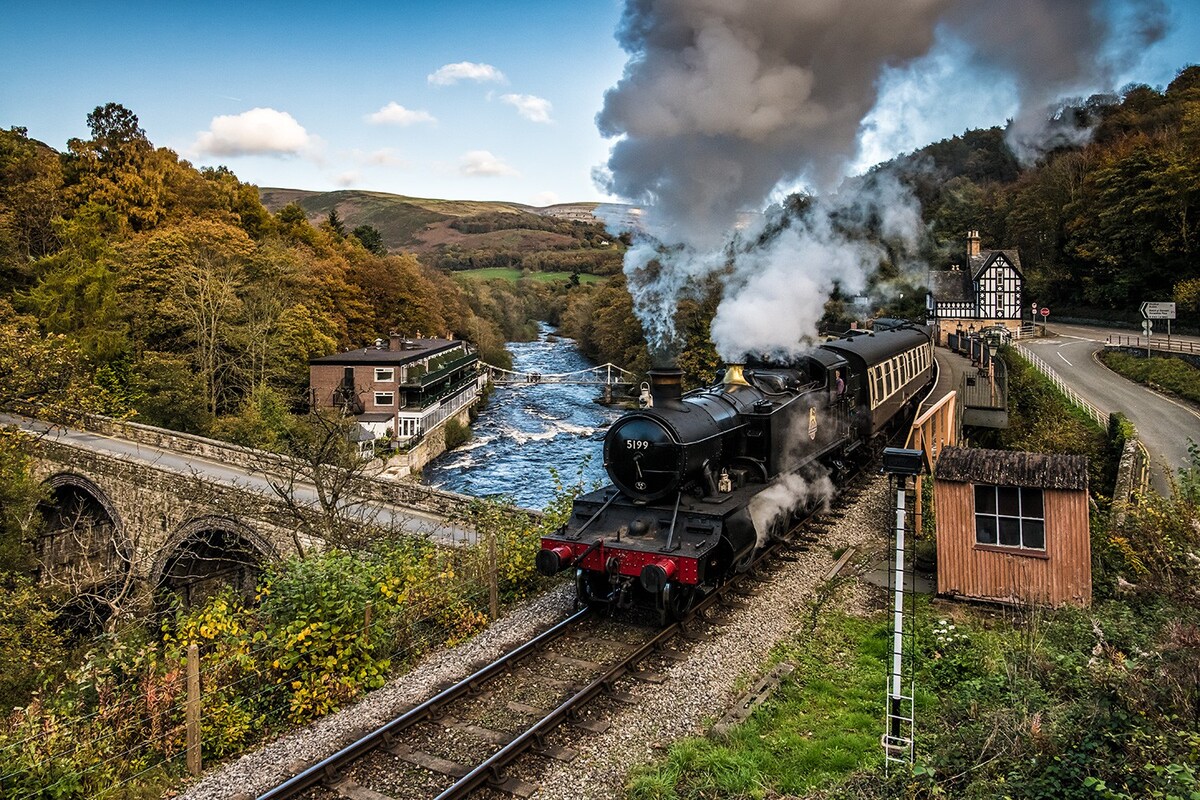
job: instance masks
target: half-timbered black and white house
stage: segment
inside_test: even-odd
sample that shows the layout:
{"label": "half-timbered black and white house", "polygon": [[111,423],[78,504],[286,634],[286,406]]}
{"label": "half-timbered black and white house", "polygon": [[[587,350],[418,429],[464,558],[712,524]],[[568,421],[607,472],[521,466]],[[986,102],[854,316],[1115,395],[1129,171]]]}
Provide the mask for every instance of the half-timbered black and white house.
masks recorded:
{"label": "half-timbered black and white house", "polygon": [[1023,307],[1023,276],[1021,272],[1019,255],[1015,248],[982,250],[978,231],[968,231],[966,257],[955,261],[947,269],[931,270],[929,274],[927,301],[928,320],[938,331],[939,342],[944,344],[946,334],[1000,325],[1014,332],[1020,327]]}

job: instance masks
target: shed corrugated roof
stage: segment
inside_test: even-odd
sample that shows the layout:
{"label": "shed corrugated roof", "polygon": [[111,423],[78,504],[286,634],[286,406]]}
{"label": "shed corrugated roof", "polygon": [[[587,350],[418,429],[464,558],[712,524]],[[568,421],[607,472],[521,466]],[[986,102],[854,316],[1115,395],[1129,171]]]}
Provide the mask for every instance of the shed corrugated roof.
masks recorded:
{"label": "shed corrugated roof", "polygon": [[1019,486],[1074,490],[1087,490],[1087,457],[1078,455],[1033,453],[969,448],[947,447],[940,454],[936,470],[936,480],[1007,486]]}

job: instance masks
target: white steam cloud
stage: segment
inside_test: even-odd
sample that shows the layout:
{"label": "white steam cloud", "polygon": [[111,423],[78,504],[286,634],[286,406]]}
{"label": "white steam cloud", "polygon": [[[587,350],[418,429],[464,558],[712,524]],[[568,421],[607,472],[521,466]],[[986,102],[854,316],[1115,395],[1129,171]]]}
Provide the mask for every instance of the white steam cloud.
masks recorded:
{"label": "white steam cloud", "polygon": [[835,486],[827,474],[805,477],[795,473],[783,475],[752,499],[748,509],[758,536],[758,546],[763,547],[768,541],[770,532],[779,518],[805,506],[814,507],[820,506],[827,510],[829,501],[835,494]]}
{"label": "white steam cloud", "polygon": [[[885,227],[905,245],[920,234],[916,201],[880,179],[819,199],[798,224],[753,239],[751,231],[733,232],[738,212],[759,210],[780,187],[807,184],[827,194],[844,176],[858,148],[864,120],[875,106],[884,71],[930,74],[930,59],[952,60],[971,73],[1011,82],[1017,109],[1010,137],[1027,157],[1047,144],[1043,110],[1064,92],[1076,94],[1111,78],[1131,57],[1163,34],[1163,0],[1011,0],[815,0],[785,4],[772,0],[627,0],[617,38],[631,56],[620,82],[607,92],[597,123],[602,134],[615,140],[607,166],[596,174],[601,188],[645,208],[624,266],[636,309],[656,352],[674,346],[672,320],[679,296],[710,275],[722,277],[726,290],[713,331],[726,358],[750,351],[794,352],[802,340],[815,334],[815,323],[834,283],[855,292],[885,256],[894,258],[897,244],[886,240]],[[867,220],[873,243],[866,244],[843,223],[846,215]]]}

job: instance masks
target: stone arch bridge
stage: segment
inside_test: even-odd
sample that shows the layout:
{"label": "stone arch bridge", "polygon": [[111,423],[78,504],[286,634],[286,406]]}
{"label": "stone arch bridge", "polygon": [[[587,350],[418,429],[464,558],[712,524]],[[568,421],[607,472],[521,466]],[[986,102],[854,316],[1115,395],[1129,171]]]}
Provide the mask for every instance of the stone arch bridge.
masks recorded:
{"label": "stone arch bridge", "polygon": [[143,603],[154,589],[166,588],[193,602],[225,584],[248,594],[266,562],[324,546],[333,523],[349,538],[365,531],[423,536],[445,544],[471,543],[476,533],[458,523],[472,498],[405,482],[348,477],[342,499],[332,504],[315,484],[330,477],[315,477],[284,456],[142,425],[90,417],[81,428],[66,428],[20,417],[0,415],[0,424],[16,425],[36,436],[32,470],[48,491],[41,512],[48,523],[38,546],[43,580],[84,595],[138,597]]}

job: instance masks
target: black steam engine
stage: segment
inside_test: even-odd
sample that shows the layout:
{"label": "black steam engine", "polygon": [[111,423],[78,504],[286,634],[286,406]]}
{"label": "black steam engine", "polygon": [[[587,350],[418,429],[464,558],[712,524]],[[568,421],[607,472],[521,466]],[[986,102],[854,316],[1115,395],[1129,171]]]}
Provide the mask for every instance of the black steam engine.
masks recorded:
{"label": "black steam engine", "polygon": [[579,600],[585,604],[627,607],[637,604],[656,608],[664,618],[683,615],[695,600],[750,564],[756,549],[790,529],[792,516],[827,495],[835,483],[881,448],[884,438],[931,380],[933,357],[929,330],[908,323],[827,342],[785,364],[764,362],[728,366],[719,384],[682,395],[680,370],[651,370],[652,405],[623,415],[609,430],[604,441],[604,465],[613,484],[576,499],[569,522],[542,542],[536,566],[546,576],[574,567]]}

